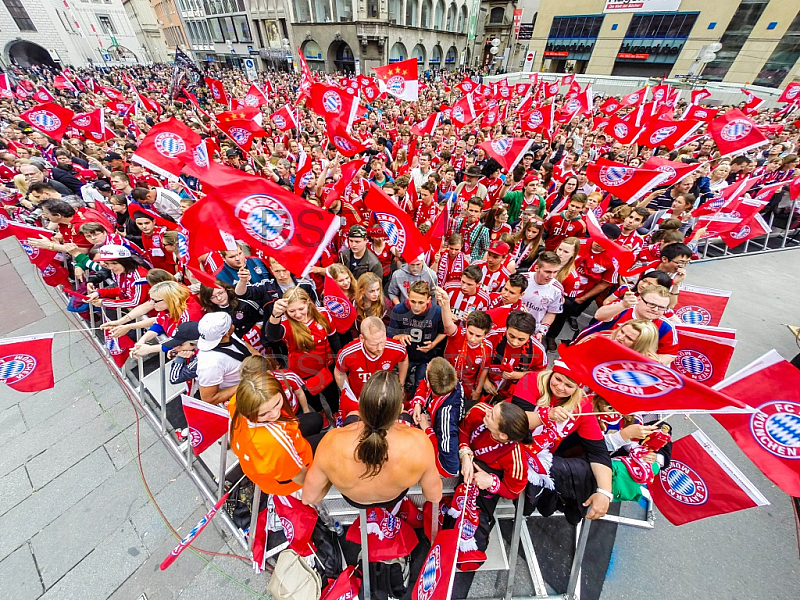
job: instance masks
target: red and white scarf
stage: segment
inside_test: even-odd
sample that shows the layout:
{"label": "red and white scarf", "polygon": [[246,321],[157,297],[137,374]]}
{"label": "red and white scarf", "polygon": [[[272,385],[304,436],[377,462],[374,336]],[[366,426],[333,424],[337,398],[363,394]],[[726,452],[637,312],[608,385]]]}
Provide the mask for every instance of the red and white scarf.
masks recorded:
{"label": "red and white scarf", "polygon": [[447,281],[447,277],[451,271],[462,273],[466,265],[464,259],[465,256],[463,252],[459,252],[451,262],[449,253],[446,251],[442,253],[437,266],[437,279],[440,286],[443,286]]}

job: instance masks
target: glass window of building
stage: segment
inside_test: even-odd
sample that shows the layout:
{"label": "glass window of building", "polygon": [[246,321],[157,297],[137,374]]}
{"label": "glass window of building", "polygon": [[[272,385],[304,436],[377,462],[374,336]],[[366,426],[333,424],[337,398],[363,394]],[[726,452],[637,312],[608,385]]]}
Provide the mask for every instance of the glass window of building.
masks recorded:
{"label": "glass window of building", "polygon": [[20,0],[3,0],[4,3],[10,15],[20,31],[37,31],[27,11]]}
{"label": "glass window of building", "polygon": [[797,61],[800,57],[800,12],[799,12],[759,73],[753,84],[771,87],[779,87]]}
{"label": "glass window of building", "polygon": [[760,18],[768,4],[768,0],[742,0],[720,40],[723,48],[717,53],[717,58],[712,62],[707,64],[702,74],[703,78],[712,81],[722,81],[730,69],[750,35],[756,23]]}
{"label": "glass window of building", "polygon": [[502,24],[505,12],[505,8],[501,7],[496,7],[491,9],[489,19],[489,24]]}
{"label": "glass window of building", "polygon": [[232,17],[235,29],[236,29],[239,41],[242,42],[251,42],[252,38],[246,15],[240,15]]}

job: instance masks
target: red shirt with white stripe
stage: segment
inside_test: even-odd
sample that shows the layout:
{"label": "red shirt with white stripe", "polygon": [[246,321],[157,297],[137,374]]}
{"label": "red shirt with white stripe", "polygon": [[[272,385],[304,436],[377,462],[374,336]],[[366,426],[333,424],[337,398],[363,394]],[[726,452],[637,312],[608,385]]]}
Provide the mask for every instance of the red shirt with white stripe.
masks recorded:
{"label": "red shirt with white stripe", "polygon": [[458,324],[463,324],[469,313],[475,310],[485,310],[489,304],[489,298],[488,293],[479,287],[475,295],[466,295],[461,289],[460,282],[451,282],[444,285],[444,290],[449,294],[451,309]]}
{"label": "red shirt with white stripe", "polygon": [[586,225],[581,217],[570,220],[565,219],[565,211],[560,213],[554,214],[547,218],[544,224],[545,234],[545,250],[554,251],[567,237],[583,237],[586,230]]}
{"label": "red shirt with white stripe", "polygon": [[423,223],[427,221],[432,225],[437,216],[438,210],[438,205],[432,201],[427,207],[421,200],[413,210],[413,214],[414,224],[418,227]]}
{"label": "red shirt with white stripe", "polygon": [[491,344],[485,337],[479,346],[470,346],[467,342],[467,328],[461,325],[452,335],[448,336],[444,357],[455,367],[459,380],[463,385],[465,396],[469,397],[475,390],[482,370],[488,367],[491,357]]}
{"label": "red shirt with white stripe", "polygon": [[623,246],[628,246],[633,252],[636,257],[645,246],[645,239],[634,229],[629,235],[622,234],[614,241]]}
{"label": "red shirt with white stripe", "polygon": [[339,353],[336,363],[336,369],[347,376],[349,389],[353,397],[344,390],[340,403],[340,409],[343,415],[359,410],[357,400],[365,384],[374,373],[380,370],[391,370],[408,356],[404,345],[392,339],[387,339],[383,353],[377,357],[370,356],[366,350],[361,340],[356,340],[346,345]]}
{"label": "red shirt with white stripe", "polygon": [[588,290],[592,289],[595,285],[603,281],[613,285],[619,282],[618,264],[608,251],[595,252],[589,247],[587,252],[581,252],[576,260],[576,269],[580,278],[583,289]]}
{"label": "red shirt with white stripe", "polygon": [[483,277],[481,284],[482,289],[489,294],[501,291],[511,275],[507,267],[504,263],[497,271],[490,271],[486,259],[481,259],[471,264],[482,269]]}

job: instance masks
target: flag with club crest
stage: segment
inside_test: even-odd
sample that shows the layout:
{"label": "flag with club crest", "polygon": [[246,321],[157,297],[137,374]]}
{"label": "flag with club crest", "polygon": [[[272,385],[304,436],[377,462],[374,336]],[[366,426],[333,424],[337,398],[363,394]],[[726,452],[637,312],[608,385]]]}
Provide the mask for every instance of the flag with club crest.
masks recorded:
{"label": "flag with club crest", "polygon": [[560,86],[559,82],[554,82],[550,83],[543,83],[542,87],[542,91],[545,99],[551,98],[557,95],[560,91]]}
{"label": "flag with club crest", "polygon": [[355,573],[356,567],[352,566],[348,566],[338,577],[322,590],[321,596],[321,600],[357,600],[362,583],[362,579]]}
{"label": "flag with club crest", "polygon": [[74,111],[52,102],[40,104],[20,114],[21,118],[43,134],[47,135],[60,142],[70,125],[74,115]]}
{"label": "flag with club crest", "polygon": [[702,106],[690,105],[684,112],[682,118],[685,120],[690,120],[692,119],[708,123],[716,117],[719,111],[719,109]]}
{"label": "flag with club crest", "polygon": [[661,471],[653,483],[648,488],[659,511],[674,525],[681,525],[712,516],[727,514],[753,507],[769,505],[768,501],[701,429],[691,434],[673,442],[670,466]]}
{"label": "flag with club crest", "polygon": [[627,203],[632,204],[638,201],[654,188],[669,178],[669,174],[654,170],[629,167],[623,164],[602,159],[589,163],[587,170],[587,178],[599,187]]}
{"label": "flag with club crest", "polygon": [[54,387],[54,379],[52,363],[52,352],[53,334],[43,335],[9,339],[0,341],[0,382],[19,392],[36,392]]}
{"label": "flag with club crest", "polygon": [[44,87],[41,85],[33,95],[34,99],[41,103],[47,103],[55,101],[55,97]]}
{"label": "flag with club crest", "polygon": [[535,108],[521,118],[521,127],[524,132],[542,133],[544,137],[550,138],[553,127],[553,106],[549,105],[541,108]]}
{"label": "flag with club crest", "polygon": [[675,315],[685,325],[718,326],[721,320],[731,295],[730,291],[716,289],[686,284],[682,284],[675,309]]}
{"label": "flag with club crest", "polygon": [[483,149],[488,155],[498,161],[502,167],[504,172],[511,172],[524,155],[529,149],[533,142],[533,140],[525,138],[499,138],[484,142],[477,146]]}
{"label": "flag with club crest", "polygon": [[385,232],[390,245],[396,248],[407,262],[414,262],[422,258],[427,251],[429,247],[423,235],[416,226],[411,218],[396,202],[383,192],[381,188],[370,182],[369,189],[364,199],[365,206],[373,213],[375,219]]}
{"label": "flag with club crest", "polygon": [[775,351],[772,350],[715,386],[719,390],[731,396],[751,402],[759,412],[748,415],[715,415],[716,419],[728,432],[742,450],[768,478],[787,494],[800,498],[800,371]]}
{"label": "flag with club crest", "polygon": [[76,94],[78,93],[78,90],[72,82],[66,76],[62,75],[56,75],[53,81],[53,84],[56,89],[62,89],[71,91]]}
{"label": "flag with club crest", "polygon": [[350,158],[371,148],[371,144],[360,141],[354,138],[342,127],[337,123],[328,127],[328,136],[329,140],[337,149],[343,155]]}
{"label": "flag with club crest", "polygon": [[189,431],[189,440],[195,456],[199,456],[225,434],[230,428],[230,415],[227,409],[194,398],[182,393],[181,400]]}
{"label": "flag with club crest", "polygon": [[691,120],[673,121],[667,121],[660,119],[652,121],[644,127],[636,140],[638,144],[652,148],[656,148],[660,146],[665,146],[668,150],[672,150],[682,147],[697,130],[703,125],[702,121]]}
{"label": "flag with club crest", "polygon": [[160,175],[172,180],[177,180],[186,161],[180,157],[202,143],[199,135],[178,119],[173,117],[168,120],[159,123],[152,127],[139,145],[131,160]]}
{"label": "flag with club crest", "polygon": [[413,125],[411,128],[411,134],[419,136],[428,135],[432,135],[438,126],[441,119],[442,112],[436,111],[434,113],[422,121]]}
{"label": "flag with club crest", "polygon": [[673,369],[682,375],[709,386],[713,386],[724,379],[736,345],[736,339],[691,331],[678,328],[679,344],[679,350],[671,365]]}
{"label": "flag with club crest", "polygon": [[569,346],[559,346],[559,355],[569,367],[576,381],[587,386],[597,394],[606,399],[616,411],[626,415],[644,412],[684,413],[707,412],[753,412],[746,402],[722,393],[681,375],[671,368],[655,362],[605,336],[592,336]]}
{"label": "flag with club crest", "polygon": [[323,305],[328,311],[332,318],[332,324],[338,333],[344,333],[350,330],[357,317],[357,313],[355,308],[350,300],[335,281],[330,276],[325,275],[324,279],[323,298]]}
{"label": "flag with club crest", "polygon": [[299,150],[295,173],[294,190],[295,194],[301,195],[308,185],[310,180],[313,175],[312,170],[312,163],[311,159],[305,151]]}
{"label": "flag with club crest", "polygon": [[779,102],[789,103],[794,102],[800,99],[800,82],[790,82],[787,86],[782,92],[780,97],[778,99]]}
{"label": "flag with club crest", "polygon": [[748,116],[756,114],[761,106],[765,103],[764,99],[760,98],[753,93],[741,87],[741,92],[746,96],[745,105],[742,111]]}
{"label": "flag with club crest", "polygon": [[612,96],[608,96],[601,106],[599,107],[602,112],[608,116],[610,116],[623,106]]}
{"label": "flag with club crest", "polygon": [[264,94],[253,82],[244,98],[244,105],[250,107],[259,107],[267,104],[269,102]]}
{"label": "flag with club crest", "polygon": [[343,164],[340,169],[341,175],[339,179],[333,186],[325,198],[325,208],[329,208],[334,202],[344,196],[346,188],[352,181],[355,176],[356,172],[364,168],[368,162],[368,157],[358,159],[349,161]]}
{"label": "flag with club crest", "polygon": [[250,152],[253,143],[256,137],[262,137],[267,135],[266,131],[254,120],[248,119],[239,120],[221,121],[217,123],[217,127],[221,130],[246,154]]}
{"label": "flag with club crest", "polygon": [[8,73],[0,73],[0,97],[8,99],[12,99],[14,97],[14,93]]}
{"label": "flag with club crest", "polygon": [[302,556],[310,556],[316,548],[311,541],[312,535],[319,515],[314,507],[306,505],[293,496],[283,496],[273,495],[275,510],[283,527],[285,536],[289,543],[289,547]]}
{"label": "flag with club crest", "polygon": [[381,67],[373,67],[378,83],[379,88],[381,92],[386,92],[401,100],[412,101],[418,101],[419,97],[418,70],[418,63],[417,58],[413,57],[412,58]]}
{"label": "flag with club crest", "polygon": [[[747,241],[771,233],[772,229],[760,214],[757,212],[748,218],[743,218],[741,224],[735,228],[720,234],[720,237],[729,248],[734,248]],[[756,210],[764,207],[761,205],[757,205]]]}
{"label": "flag with club crest", "polygon": [[113,88],[108,87],[104,86],[99,87],[101,93],[105,95],[109,100],[122,102],[127,100],[126,96],[121,92]]}
{"label": "flag with club crest", "polygon": [[459,99],[451,108],[450,117],[454,124],[460,128],[472,123],[478,116],[478,104],[473,94],[468,94]]}
{"label": "flag with club crest", "polygon": [[768,140],[751,119],[738,109],[731,109],[724,114],[713,119],[708,126],[708,132],[714,140],[719,151],[722,156],[737,155],[743,154],[768,142]]}
{"label": "flag with club crest", "polygon": [[285,105],[269,117],[277,128],[282,131],[287,131],[294,128],[295,129],[299,127],[295,110],[287,105]]}
{"label": "flag with club crest", "polygon": [[229,98],[225,90],[224,85],[220,80],[209,78],[203,78],[210,91],[213,98],[217,103],[227,105],[229,102]]}
{"label": "flag with club crest", "polygon": [[621,98],[621,107],[635,106],[639,105],[644,104],[647,94],[648,87],[645,87],[630,93],[626,95]]}
{"label": "flag with club crest", "polygon": [[73,116],[72,126],[81,131],[87,136],[87,138],[99,143],[107,139],[115,137],[113,131],[106,129],[104,116],[102,107],[93,111],[82,113],[78,113]]}
{"label": "flag with club crest", "polygon": [[693,164],[671,161],[661,157],[653,156],[644,163],[643,168],[657,171],[668,174],[670,177],[659,184],[665,186],[670,186],[680,181],[693,173],[702,166],[702,162]]}
{"label": "flag with club crest", "polygon": [[605,133],[621,143],[626,145],[634,143],[642,131],[632,123],[629,119],[633,113],[629,113],[623,119],[615,114],[608,119],[608,123],[604,129]]}
{"label": "flag with club crest", "polygon": [[360,103],[358,97],[348,94],[342,89],[334,85],[319,83],[313,83],[310,89],[310,96],[306,103],[318,116],[323,117],[329,128],[333,126],[343,130],[348,131],[357,116]]}

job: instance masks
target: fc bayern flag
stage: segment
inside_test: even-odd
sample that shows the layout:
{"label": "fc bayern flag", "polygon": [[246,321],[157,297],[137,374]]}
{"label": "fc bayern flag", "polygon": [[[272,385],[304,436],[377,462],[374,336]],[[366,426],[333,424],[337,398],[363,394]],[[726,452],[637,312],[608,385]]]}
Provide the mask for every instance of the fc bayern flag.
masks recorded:
{"label": "fc bayern flag", "polygon": [[298,156],[295,175],[294,190],[295,194],[301,195],[308,185],[310,180],[313,175],[312,170],[312,162],[307,153],[300,149]]}
{"label": "fc bayern flag", "polygon": [[676,371],[685,376],[708,386],[712,386],[724,379],[736,345],[735,339],[697,333],[678,328],[679,344],[679,350],[671,366]]}
{"label": "fc bayern flag", "polygon": [[643,168],[658,171],[663,173],[667,173],[670,177],[661,183],[661,185],[668,186],[672,185],[683,179],[701,167],[702,163],[689,164],[680,162],[676,162],[660,157],[652,156],[643,166]]}
{"label": "fc bayern flag", "polygon": [[[93,111],[84,113],[78,113],[73,116],[72,126],[83,132],[89,137],[96,142],[102,142],[106,136],[106,131],[103,112],[103,108],[99,108]],[[114,136],[113,132],[109,132]]]}
{"label": "fc bayern flag", "polygon": [[[257,176],[246,176],[242,176],[238,183],[217,186],[210,189],[208,195],[198,203],[213,210],[218,219],[211,220],[204,215],[201,227],[212,236],[218,236],[221,229],[246,242],[255,250],[260,250],[267,256],[274,258],[296,276],[305,276],[310,268],[315,264],[340,226],[339,218],[327,212],[273,183]],[[203,233],[192,231],[191,239],[203,237]]]}
{"label": "fc bayern flag", "polygon": [[[105,346],[115,363],[117,367],[122,368],[129,357],[130,350],[134,345],[133,340],[125,334],[117,338],[112,336],[110,330],[103,330],[104,336]],[[104,311],[102,316],[104,324],[108,319]]]}
{"label": "fc bayern flag", "polygon": [[629,167],[621,163],[600,159],[595,162],[589,162],[587,169],[587,178],[599,187],[626,202],[632,204],[638,201],[654,188],[669,178],[669,174],[654,170]]}
{"label": "fc bayern flag", "polygon": [[633,106],[639,105],[644,103],[647,93],[647,86],[622,97],[621,102],[622,107]]}
{"label": "fc bayern flag", "polygon": [[356,310],[351,301],[334,280],[330,276],[325,275],[323,294],[323,305],[328,311],[332,318],[332,323],[338,333],[345,333],[351,328],[356,319],[357,315]]}
{"label": "fc bayern flag", "polygon": [[575,344],[559,347],[559,354],[575,376],[575,380],[589,387],[597,394],[607,400],[616,411],[626,415],[644,412],[685,413],[708,412],[749,412],[753,410],[744,402],[684,377],[671,368],[647,359],[641,354],[601,335],[596,335]]}
{"label": "fc bayern flag", "polygon": [[706,122],[707,123],[714,119],[719,111],[719,109],[702,106],[690,105],[683,114],[683,119],[688,120],[692,119]]}
{"label": "fc bayern flag", "polygon": [[695,333],[703,335],[709,335],[714,337],[730,339],[736,339],[736,329],[708,326],[695,326],[682,324],[678,324],[676,327],[679,333],[686,332]]}
{"label": "fc bayern flag", "polygon": [[180,157],[202,143],[199,135],[178,119],[173,117],[168,120],[157,124],[150,129],[144,139],[139,143],[138,147],[131,160],[160,175],[172,180],[177,180],[186,161]]}
{"label": "fc bayern flag", "polygon": [[239,120],[221,121],[217,123],[217,127],[225,133],[243,152],[248,153],[250,152],[253,142],[256,137],[262,137],[267,135],[266,131],[256,121],[248,119]]}
{"label": "fc bayern flag", "polygon": [[669,121],[658,119],[645,126],[637,139],[638,144],[652,148],[656,148],[660,146],[665,146],[669,150],[673,150],[680,147],[691,137],[693,133],[703,125],[702,121],[693,120]]}
{"label": "fc bayern flag", "polygon": [[432,135],[438,126],[441,119],[441,112],[436,111],[424,120],[416,124],[411,127],[411,134],[419,136],[428,135]]}
{"label": "fc bayern flag", "polygon": [[768,501],[703,431],[699,430],[674,442],[670,465],[659,473],[658,477],[648,488],[658,509],[674,525],[681,525],[708,517],[731,513],[753,507],[768,505]]}
{"label": "fc bayern flag", "polygon": [[205,78],[205,81],[215,101],[220,104],[228,104],[229,100],[223,84],[221,81],[211,78]]}
{"label": "fc bayern flag", "polygon": [[6,73],[0,73],[0,97],[8,99],[13,99],[14,95],[9,77]]}
{"label": "fc bayern flag", "polygon": [[760,214],[756,213],[748,218],[743,219],[741,225],[734,229],[721,234],[720,237],[729,248],[734,248],[748,240],[756,238],[771,233],[772,229]]}
{"label": "fc bayern flag", "polygon": [[310,541],[318,518],[318,514],[315,508],[306,505],[293,496],[283,496],[273,495],[276,512],[284,529],[284,533],[290,548],[302,556],[311,556],[315,548]]}
{"label": "fc bayern flag", "polygon": [[544,137],[550,138],[553,125],[553,107],[551,105],[543,108],[535,108],[521,118],[521,129],[526,132],[542,133]]}
{"label": "fc bayern flag", "polygon": [[344,128],[340,126],[338,122],[334,121],[328,128],[328,136],[329,140],[337,149],[343,155],[350,158],[371,148],[371,144],[362,142],[352,137]]}
{"label": "fc bayern flag", "polygon": [[730,434],[738,445],[765,475],[786,493],[796,497],[800,497],[800,371],[778,354],[774,349],[719,384],[714,388],[739,399],[750,399],[758,412],[748,415],[716,415],[717,420]]}
{"label": "fc bayern flag", "polygon": [[451,588],[454,578],[459,539],[459,528],[440,530],[426,558],[412,592],[412,600],[450,600]]}
{"label": "fc bayern flag", "polygon": [[544,83],[542,87],[544,98],[545,99],[551,98],[557,95],[560,91],[560,85],[558,81],[550,83]]}
{"label": "fc bayern flag", "polygon": [[189,440],[195,456],[198,456],[228,432],[230,425],[230,413],[222,407],[198,400],[185,394],[181,394],[181,400],[189,431]]}
{"label": "fc bayern flag", "polygon": [[13,389],[20,392],[36,392],[54,387],[54,380],[52,364],[52,352],[53,334],[48,335],[34,336],[23,338],[16,338],[0,342],[0,382],[4,383]]}
{"label": "fc bayern flag", "polygon": [[276,127],[277,128],[282,131],[287,131],[294,128],[298,128],[299,126],[294,109],[287,105],[286,105],[271,115],[270,118]]}
{"label": "fc bayern flag", "polygon": [[756,114],[758,110],[766,101],[745,89],[741,88],[742,93],[744,93],[746,98],[745,105],[743,108],[743,112],[747,115],[751,115]]}
{"label": "fc bayern flag", "polygon": [[612,96],[609,96],[605,101],[600,107],[601,111],[608,116],[613,114],[623,106]]}
{"label": "fc bayern flag", "polygon": [[321,83],[315,83],[311,86],[310,97],[306,103],[316,114],[324,118],[328,126],[338,125],[343,129],[347,130],[357,117],[359,105],[359,98],[347,93],[342,89],[335,86]]}
{"label": "fc bayern flag", "polygon": [[358,159],[349,161],[343,164],[340,169],[341,175],[338,181],[336,182],[328,193],[324,201],[325,208],[329,208],[335,201],[344,196],[347,187],[352,181],[355,176],[356,172],[364,168],[367,163],[368,157]]}
{"label": "fc bayern flag", "polygon": [[355,574],[355,566],[348,566],[337,578],[322,590],[320,600],[352,600],[357,599],[363,581]]}
{"label": "fc bayern flag", "polygon": [[618,272],[621,273],[627,273],[636,261],[636,257],[632,251],[606,236],[602,229],[597,216],[593,211],[586,212],[586,221],[588,233],[592,241],[603,247],[609,254],[616,263]]}
{"label": "fc bayern flag", "polygon": [[100,86],[100,91],[110,99],[108,100],[121,101],[125,101],[126,97],[123,93],[113,88],[106,87],[104,86]]}
{"label": "fc bayern flag", "polygon": [[34,99],[42,103],[54,102],[55,98],[47,89],[42,86],[41,85],[33,95]]}
{"label": "fc bayern flag", "polygon": [[721,320],[731,295],[730,291],[721,290],[686,284],[682,284],[674,314],[686,325],[718,326]]}
{"label": "fc bayern flag", "polygon": [[406,60],[393,63],[389,65],[378,67],[373,67],[378,83],[381,92],[386,92],[401,100],[412,101],[418,101],[419,97],[418,70],[418,63],[417,58],[411,58]]}
{"label": "fc bayern flag", "polygon": [[525,138],[499,138],[484,142],[477,146],[483,149],[488,155],[498,161],[502,167],[504,172],[510,173],[528,150],[533,143],[533,140]]}
{"label": "fc bayern flag", "polygon": [[71,123],[74,115],[74,111],[49,101],[48,103],[38,105],[20,114],[20,117],[36,129],[45,134],[60,142]]}
{"label": "fc bayern flag", "polygon": [[267,104],[268,100],[264,94],[255,84],[251,84],[250,88],[244,98],[244,105],[250,107],[259,107]]}
{"label": "fc bayern flag", "polygon": [[629,114],[624,118],[620,118],[615,114],[608,119],[608,123],[604,129],[605,133],[609,135],[621,143],[626,145],[634,143],[640,134],[641,130],[628,120]]}
{"label": "fc bayern flag", "polygon": [[64,75],[56,75],[53,81],[53,84],[56,89],[63,89],[70,90],[77,93],[78,91],[74,84]]}
{"label": "fc bayern flag", "polygon": [[734,154],[739,155],[761,146],[769,141],[756,126],[754,122],[738,109],[731,109],[724,114],[713,119],[708,127],[708,132],[714,140],[721,155],[728,156]]}
{"label": "fc bayern flag", "polygon": [[800,82],[793,82],[789,83],[782,93],[778,100],[780,102],[784,102],[788,103],[793,102],[800,99]]}
{"label": "fc bayern flag", "polygon": [[369,189],[364,199],[365,206],[373,213],[375,219],[387,235],[387,240],[391,246],[394,246],[407,262],[414,262],[422,258],[427,251],[429,246],[423,235],[416,226],[410,216],[392,199],[388,197],[382,189],[371,182]]}
{"label": "fc bayern flag", "polygon": [[453,86],[461,90],[464,94],[468,94],[474,91],[479,84],[472,79],[467,76],[462,82]]}

